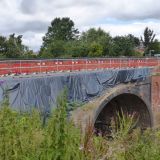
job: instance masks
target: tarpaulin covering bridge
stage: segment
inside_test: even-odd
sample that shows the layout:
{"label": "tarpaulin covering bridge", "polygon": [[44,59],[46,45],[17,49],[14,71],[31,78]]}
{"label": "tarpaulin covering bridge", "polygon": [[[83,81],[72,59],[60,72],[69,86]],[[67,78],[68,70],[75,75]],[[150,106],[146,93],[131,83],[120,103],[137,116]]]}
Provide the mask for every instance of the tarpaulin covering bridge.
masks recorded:
{"label": "tarpaulin covering bridge", "polygon": [[6,90],[9,95],[9,100],[11,107],[17,110],[22,111],[29,111],[33,108],[36,108],[41,111],[45,115],[50,112],[52,108],[56,106],[57,97],[64,89],[66,87],[68,91],[68,102],[75,102],[73,101],[82,102],[88,102],[93,98],[101,95],[105,91],[110,88],[114,87],[114,86],[122,83],[133,82],[137,82],[145,80],[151,73],[152,68],[131,68],[129,69],[112,69],[97,71],[93,71],[89,72],[87,71],[71,73],[59,73],[47,75],[41,75],[33,77],[29,76],[17,77],[7,77],[1,78],[0,83],[0,100],[2,103],[4,96],[4,92],[5,94]]}

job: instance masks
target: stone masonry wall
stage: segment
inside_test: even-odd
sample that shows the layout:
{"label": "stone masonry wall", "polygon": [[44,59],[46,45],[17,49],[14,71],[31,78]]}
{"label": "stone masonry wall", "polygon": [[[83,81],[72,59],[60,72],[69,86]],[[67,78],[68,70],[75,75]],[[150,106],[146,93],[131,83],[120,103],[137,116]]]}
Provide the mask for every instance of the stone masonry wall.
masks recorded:
{"label": "stone masonry wall", "polygon": [[151,105],[153,113],[154,118],[154,122],[155,126],[160,126],[160,75],[158,74],[152,76],[151,95],[151,104],[153,105]]}

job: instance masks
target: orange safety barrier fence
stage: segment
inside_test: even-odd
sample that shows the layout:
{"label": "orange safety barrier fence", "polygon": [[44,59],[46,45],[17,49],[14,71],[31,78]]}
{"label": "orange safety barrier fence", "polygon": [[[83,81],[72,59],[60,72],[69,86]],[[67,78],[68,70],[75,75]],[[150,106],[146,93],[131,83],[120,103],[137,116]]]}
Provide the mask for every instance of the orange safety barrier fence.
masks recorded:
{"label": "orange safety barrier fence", "polygon": [[115,68],[123,68],[150,67],[159,66],[160,62],[160,58],[94,58],[92,59],[88,58],[86,59],[55,59],[35,60],[12,60],[0,61],[0,75],[13,74],[29,74],[34,73],[53,72],[71,71],[90,70],[104,69]]}

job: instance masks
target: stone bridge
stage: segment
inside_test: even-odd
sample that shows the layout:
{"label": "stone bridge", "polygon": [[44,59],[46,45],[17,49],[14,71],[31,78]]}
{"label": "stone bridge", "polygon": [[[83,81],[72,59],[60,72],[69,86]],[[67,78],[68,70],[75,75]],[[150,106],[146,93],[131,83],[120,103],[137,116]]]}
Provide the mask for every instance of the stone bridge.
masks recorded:
{"label": "stone bridge", "polygon": [[72,117],[75,122],[84,126],[85,126],[90,119],[96,127],[102,124],[101,128],[111,123],[112,119],[116,119],[117,111],[122,111],[128,114],[134,114],[138,121],[136,125],[140,126],[143,128],[149,127],[158,126],[160,119],[159,110],[160,112],[160,77],[157,70],[147,67],[149,68],[138,68],[118,69],[114,69],[82,72],[68,73],[59,73],[47,75],[33,75],[18,77],[9,77],[1,78],[0,85],[0,100],[3,100],[3,95],[6,88],[9,94],[9,101],[11,106],[15,109],[22,111],[30,111],[33,106],[40,110],[46,117],[53,107],[56,106],[57,101],[56,100],[61,91],[66,87],[68,88],[68,102],[79,101],[84,103],[83,106],[78,108],[71,113]]}
{"label": "stone bridge", "polygon": [[135,83],[122,84],[118,85],[111,89],[104,92],[101,96],[94,99],[80,108],[79,108],[72,113],[72,117],[75,123],[84,127],[91,121],[94,125],[94,127],[103,131],[104,130],[105,132],[105,126],[110,124],[113,119],[115,120],[117,115],[117,112],[121,112],[129,114],[135,114],[136,120],[138,120],[136,125],[142,127],[142,128],[153,127],[159,127],[160,125],[160,75],[156,73],[147,78],[146,80],[141,82]]}

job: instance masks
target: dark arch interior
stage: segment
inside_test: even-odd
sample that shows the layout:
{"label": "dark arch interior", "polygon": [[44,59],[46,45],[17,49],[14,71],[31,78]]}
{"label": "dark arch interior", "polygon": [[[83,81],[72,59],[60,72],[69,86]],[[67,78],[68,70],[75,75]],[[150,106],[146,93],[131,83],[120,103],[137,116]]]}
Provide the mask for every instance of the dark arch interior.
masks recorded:
{"label": "dark arch interior", "polygon": [[135,118],[137,122],[136,125],[136,127],[140,127],[140,128],[144,129],[148,127],[151,127],[151,121],[150,114],[145,103],[137,96],[132,94],[126,94],[128,93],[119,95],[111,100],[110,102],[106,104],[99,114],[96,120],[94,125],[97,132],[99,132],[109,134],[107,133],[111,131],[111,121],[115,120],[116,122],[117,116],[117,112],[121,114],[123,110],[124,115],[125,114],[131,115],[134,114],[135,116]]}

